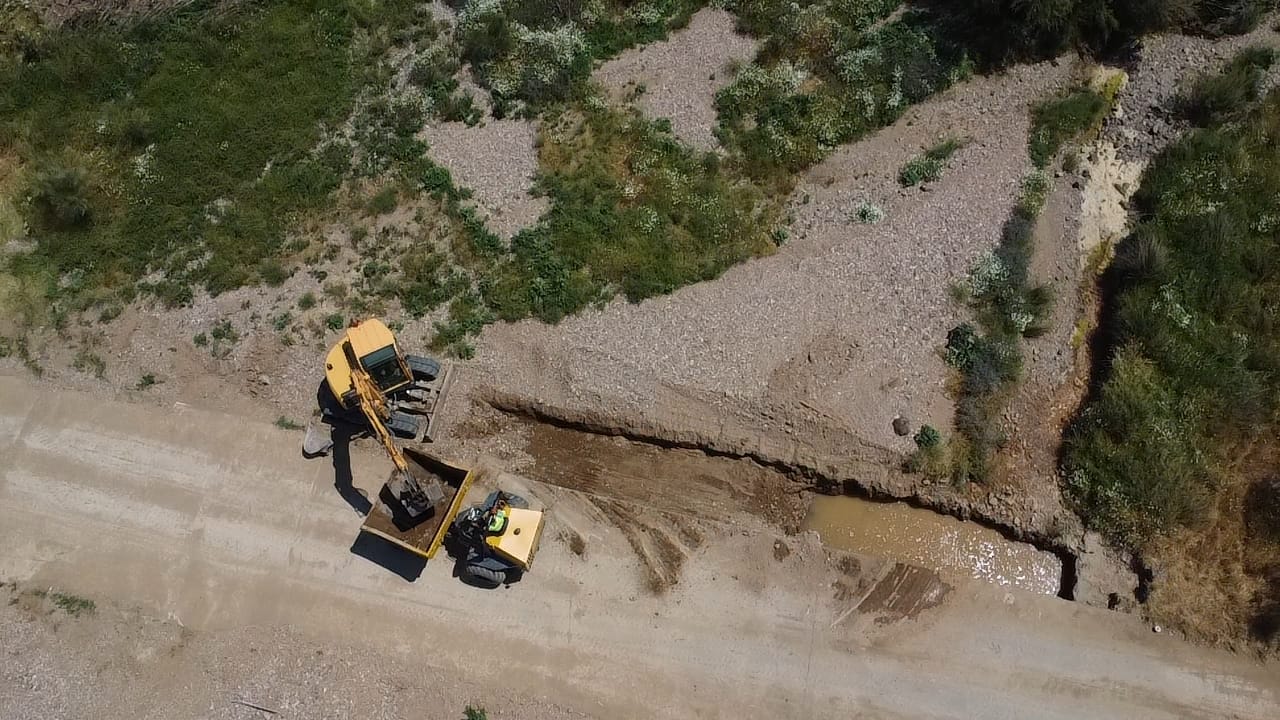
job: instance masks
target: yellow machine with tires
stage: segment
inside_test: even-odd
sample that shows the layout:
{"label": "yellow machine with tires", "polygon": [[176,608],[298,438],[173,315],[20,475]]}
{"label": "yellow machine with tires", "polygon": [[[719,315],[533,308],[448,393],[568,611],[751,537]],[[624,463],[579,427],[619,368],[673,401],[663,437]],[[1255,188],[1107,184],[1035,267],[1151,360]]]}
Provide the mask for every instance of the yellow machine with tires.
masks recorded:
{"label": "yellow machine with tires", "polygon": [[[470,583],[490,588],[517,579],[531,564],[541,537],[544,515],[519,496],[499,491],[491,493],[482,504],[462,509],[473,483],[486,484],[487,467],[468,468],[412,448],[401,448],[395,439],[429,443],[451,379],[434,359],[403,353],[392,331],[378,319],[354,322],[325,356],[325,377],[317,396],[325,423],[356,427],[379,440],[396,467],[364,520],[362,530],[429,560],[445,544],[461,565],[461,573]],[[331,445],[312,424],[304,441],[304,452],[310,456],[324,453]]]}

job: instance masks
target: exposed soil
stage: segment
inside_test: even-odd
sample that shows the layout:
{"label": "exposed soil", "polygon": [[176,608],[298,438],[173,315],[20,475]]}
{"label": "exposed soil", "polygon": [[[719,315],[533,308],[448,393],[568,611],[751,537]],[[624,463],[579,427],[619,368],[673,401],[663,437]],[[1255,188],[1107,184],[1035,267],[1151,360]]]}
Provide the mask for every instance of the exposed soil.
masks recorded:
{"label": "exposed soil", "polygon": [[671,34],[667,40],[632,48],[600,66],[592,77],[607,88],[615,100],[625,102],[634,97],[639,108],[649,116],[669,119],[675,135],[696,149],[711,150],[718,144],[713,132],[717,123],[714,101],[716,92],[732,80],[734,64],[752,60],[757,50],[757,40],[736,32],[734,15],[722,9],[706,8],[694,14],[687,27]]}

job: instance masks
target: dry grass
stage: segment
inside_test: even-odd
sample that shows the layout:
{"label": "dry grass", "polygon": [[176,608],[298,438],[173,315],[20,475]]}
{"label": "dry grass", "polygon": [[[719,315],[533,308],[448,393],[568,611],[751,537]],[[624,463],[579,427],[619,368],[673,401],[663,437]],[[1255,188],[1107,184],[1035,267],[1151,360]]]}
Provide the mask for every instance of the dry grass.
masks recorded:
{"label": "dry grass", "polygon": [[1217,506],[1203,526],[1181,529],[1152,543],[1145,552],[1157,572],[1148,604],[1148,614],[1153,622],[1182,630],[1192,640],[1239,649],[1250,647],[1265,650],[1248,632],[1265,600],[1267,572],[1280,567],[1280,545],[1270,544],[1252,535],[1245,524],[1245,503],[1247,490],[1258,478],[1273,472],[1280,460],[1280,446],[1240,448],[1236,465],[1226,470]]}

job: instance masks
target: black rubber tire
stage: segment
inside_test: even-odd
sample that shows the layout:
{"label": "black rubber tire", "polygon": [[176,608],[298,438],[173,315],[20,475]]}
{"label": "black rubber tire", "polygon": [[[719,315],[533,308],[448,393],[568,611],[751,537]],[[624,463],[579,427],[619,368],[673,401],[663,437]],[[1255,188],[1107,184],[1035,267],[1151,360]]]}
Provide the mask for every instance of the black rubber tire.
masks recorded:
{"label": "black rubber tire", "polygon": [[405,413],[393,412],[386,425],[389,431],[394,435],[401,438],[410,439],[416,439],[419,427],[417,419],[413,416]]}
{"label": "black rubber tire", "polygon": [[440,368],[439,362],[431,358],[413,355],[406,355],[405,359],[412,373],[414,380],[418,381],[427,382],[433,381],[439,376]]}
{"label": "black rubber tire", "polygon": [[473,564],[469,564],[464,567],[464,571],[470,582],[478,586],[489,588],[496,588],[503,584],[507,578],[505,572],[496,571],[481,565]]}

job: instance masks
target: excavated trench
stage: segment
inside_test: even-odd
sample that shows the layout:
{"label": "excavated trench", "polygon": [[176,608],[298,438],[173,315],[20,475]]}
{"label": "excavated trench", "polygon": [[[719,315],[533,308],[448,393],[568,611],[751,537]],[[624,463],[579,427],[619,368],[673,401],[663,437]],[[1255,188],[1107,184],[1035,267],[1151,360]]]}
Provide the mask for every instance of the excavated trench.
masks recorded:
{"label": "excavated trench", "polygon": [[[838,484],[753,458],[608,433],[543,416],[503,410],[527,425],[527,451],[534,459],[533,467],[523,470],[533,479],[586,494],[607,519],[628,506],[628,522],[618,524],[646,565],[651,586],[658,591],[673,584],[684,556],[701,543],[697,522],[723,520],[743,511],[779,527],[787,534],[814,529],[830,548],[933,570],[945,578],[970,578],[1072,600],[1075,583],[1075,556],[1059,547],[1041,546],[1014,538],[1011,530],[962,519],[902,500],[874,497],[847,482]],[[834,487],[844,488],[845,494],[823,494]]]}

